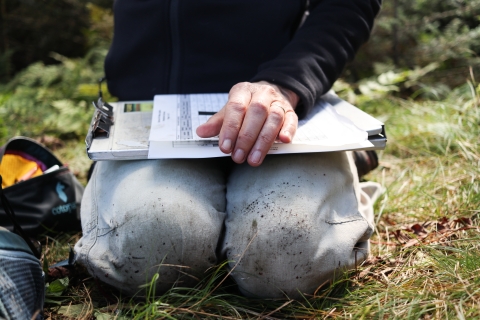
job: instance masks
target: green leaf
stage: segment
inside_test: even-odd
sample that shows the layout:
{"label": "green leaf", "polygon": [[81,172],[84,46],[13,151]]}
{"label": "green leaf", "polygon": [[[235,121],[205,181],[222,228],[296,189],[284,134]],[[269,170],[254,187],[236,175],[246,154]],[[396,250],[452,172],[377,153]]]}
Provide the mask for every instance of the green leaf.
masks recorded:
{"label": "green leaf", "polygon": [[49,284],[47,288],[46,293],[48,295],[58,296],[62,294],[64,290],[68,288],[69,282],[68,276],[64,278],[55,280]]}

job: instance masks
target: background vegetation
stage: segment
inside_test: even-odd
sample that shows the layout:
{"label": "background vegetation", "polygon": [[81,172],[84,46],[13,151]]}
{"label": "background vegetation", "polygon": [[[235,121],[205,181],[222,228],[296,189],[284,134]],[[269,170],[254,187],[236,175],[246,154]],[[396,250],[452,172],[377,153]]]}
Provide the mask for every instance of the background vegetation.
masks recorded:
{"label": "background vegetation", "polygon": [[[204,282],[194,289],[175,289],[161,297],[148,296],[146,302],[123,298],[96,282],[80,269],[68,274],[49,274],[48,299],[45,310],[46,316],[55,319],[70,318],[101,319],[148,318],[291,318],[450,319],[480,319],[480,238],[478,225],[480,210],[480,87],[475,79],[479,77],[480,25],[480,0],[386,0],[369,44],[364,47],[334,87],[341,96],[381,119],[387,124],[389,142],[386,150],[380,152],[381,166],[366,178],[384,184],[386,192],[376,206],[377,231],[372,240],[372,257],[350,276],[300,301],[289,300],[273,301],[246,299],[239,295],[221,265],[206,276]],[[86,0],[18,1],[0,0],[0,146],[11,136],[25,135],[42,141],[67,163],[83,182],[90,163],[85,154],[83,141],[92,112],[91,103],[98,91],[96,82],[103,74],[103,62],[112,34],[111,0]],[[68,249],[78,238],[79,234],[41,238],[47,249],[43,258],[46,265],[66,258]]]}

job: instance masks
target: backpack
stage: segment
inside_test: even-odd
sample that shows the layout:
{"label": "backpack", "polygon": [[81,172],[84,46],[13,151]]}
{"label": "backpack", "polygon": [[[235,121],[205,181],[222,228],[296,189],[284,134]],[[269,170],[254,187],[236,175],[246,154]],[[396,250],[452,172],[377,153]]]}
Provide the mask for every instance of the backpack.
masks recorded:
{"label": "backpack", "polygon": [[[65,166],[46,148],[32,139],[24,137],[16,137],[9,140],[0,150],[0,172],[3,176],[3,191],[15,212],[15,219],[27,235],[38,235],[45,232],[66,231],[81,231],[80,216],[80,204],[84,189],[69,169]],[[3,206],[0,202],[0,226],[12,231],[14,226],[7,216]],[[16,181],[17,167],[27,171],[19,174],[28,177],[25,179],[20,178]],[[16,160],[21,165],[14,165]],[[27,169],[27,164],[34,168]]]}

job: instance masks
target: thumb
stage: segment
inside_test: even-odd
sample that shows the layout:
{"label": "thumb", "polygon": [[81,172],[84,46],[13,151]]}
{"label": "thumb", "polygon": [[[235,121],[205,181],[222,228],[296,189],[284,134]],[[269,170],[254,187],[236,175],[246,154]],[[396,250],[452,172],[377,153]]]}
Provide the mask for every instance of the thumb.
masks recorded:
{"label": "thumb", "polygon": [[209,119],[207,122],[197,127],[196,132],[197,135],[202,138],[206,138],[213,137],[219,135],[221,128],[223,124],[224,116],[224,108],[222,108],[222,109],[211,117]]}

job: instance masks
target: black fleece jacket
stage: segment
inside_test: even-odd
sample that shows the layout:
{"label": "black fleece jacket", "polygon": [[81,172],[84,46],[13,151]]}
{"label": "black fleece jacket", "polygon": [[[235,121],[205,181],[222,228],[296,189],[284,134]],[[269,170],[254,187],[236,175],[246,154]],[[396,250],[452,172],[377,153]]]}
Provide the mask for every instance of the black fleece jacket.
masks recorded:
{"label": "black fleece jacket", "polygon": [[[280,85],[297,93],[301,101],[296,113],[302,118],[319,97],[330,89],[333,83],[339,76],[348,61],[352,59],[357,50],[368,38],[375,18],[380,8],[381,0],[183,0],[116,0],[114,7],[114,39],[105,62],[105,70],[110,92],[121,100],[151,100],[155,94],[228,92],[234,84],[244,81],[253,82],[263,80]],[[299,29],[300,22],[308,5],[309,15]]]}

